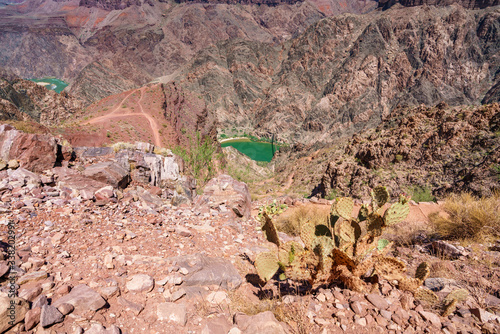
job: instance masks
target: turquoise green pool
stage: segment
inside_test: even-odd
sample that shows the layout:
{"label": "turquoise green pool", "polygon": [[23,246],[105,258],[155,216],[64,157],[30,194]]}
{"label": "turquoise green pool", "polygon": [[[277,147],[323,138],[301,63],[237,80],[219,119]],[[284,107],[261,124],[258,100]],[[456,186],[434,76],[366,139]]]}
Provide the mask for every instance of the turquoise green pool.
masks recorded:
{"label": "turquoise green pool", "polygon": [[50,89],[55,91],[59,94],[64,88],[68,86],[68,83],[65,82],[59,79],[50,77],[45,77],[47,78],[36,78],[28,79],[34,82],[41,83],[39,82],[47,83],[47,85],[43,85],[48,89]]}
{"label": "turquoise green pool", "polygon": [[263,142],[258,142],[252,141],[248,139],[236,139],[234,140],[226,141],[220,144],[223,147],[232,146],[240,152],[248,156],[253,160],[258,161],[263,161],[270,162],[277,148],[274,144],[274,153],[271,143]]}

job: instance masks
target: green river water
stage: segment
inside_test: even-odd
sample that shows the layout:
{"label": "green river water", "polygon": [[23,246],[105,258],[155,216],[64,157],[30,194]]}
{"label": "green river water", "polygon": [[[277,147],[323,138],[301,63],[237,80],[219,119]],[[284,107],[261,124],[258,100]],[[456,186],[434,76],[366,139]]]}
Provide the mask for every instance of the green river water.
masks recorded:
{"label": "green river water", "polygon": [[278,148],[275,144],[273,153],[273,147],[271,143],[264,142],[260,142],[252,141],[248,139],[236,139],[222,142],[221,145],[223,147],[232,146],[240,152],[248,156],[253,160],[258,161],[263,161],[270,162],[273,157],[274,153]]}
{"label": "green river water", "polygon": [[45,82],[49,84],[44,86],[47,88],[55,91],[59,94],[64,88],[68,86],[68,83],[65,82],[59,79],[51,77],[48,77],[44,78],[35,78],[29,79],[30,81],[37,82]]}

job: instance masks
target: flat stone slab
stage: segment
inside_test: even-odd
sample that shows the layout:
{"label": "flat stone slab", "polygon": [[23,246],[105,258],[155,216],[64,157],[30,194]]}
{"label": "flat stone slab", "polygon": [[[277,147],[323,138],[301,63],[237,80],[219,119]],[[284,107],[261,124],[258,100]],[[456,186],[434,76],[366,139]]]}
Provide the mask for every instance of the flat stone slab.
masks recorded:
{"label": "flat stone slab", "polygon": [[56,323],[60,323],[64,320],[64,316],[56,307],[49,305],[44,305],[41,310],[40,321],[40,325],[43,327],[48,327]]}
{"label": "flat stone slab", "polygon": [[57,308],[58,307],[65,303],[73,305],[75,309],[74,313],[77,314],[86,311],[90,310],[95,311],[99,310],[107,304],[105,300],[101,296],[101,295],[86,285],[85,284],[81,284],[72,289],[70,293],[60,298],[53,303],[53,306]]}
{"label": "flat stone slab", "polygon": [[139,274],[132,276],[131,280],[126,283],[126,287],[129,291],[134,292],[148,292],[152,290],[154,286],[154,281],[152,277],[148,275],[144,274]]}
{"label": "flat stone slab", "polygon": [[35,272],[29,273],[22,276],[17,280],[17,284],[21,285],[24,284],[31,282],[42,280],[48,277],[48,276],[47,272],[43,271],[37,271]]}
{"label": "flat stone slab", "polygon": [[189,274],[183,278],[184,284],[187,286],[194,286],[217,285],[230,290],[238,288],[242,284],[242,279],[238,272],[230,261],[226,259],[209,257],[198,253],[194,254],[172,258],[176,262],[179,267],[183,267],[187,269]]}
{"label": "flat stone slab", "polygon": [[185,304],[178,304],[170,302],[165,302],[167,303],[162,303],[157,305],[157,316],[159,321],[166,321],[171,322],[185,326],[187,322],[187,312]]}

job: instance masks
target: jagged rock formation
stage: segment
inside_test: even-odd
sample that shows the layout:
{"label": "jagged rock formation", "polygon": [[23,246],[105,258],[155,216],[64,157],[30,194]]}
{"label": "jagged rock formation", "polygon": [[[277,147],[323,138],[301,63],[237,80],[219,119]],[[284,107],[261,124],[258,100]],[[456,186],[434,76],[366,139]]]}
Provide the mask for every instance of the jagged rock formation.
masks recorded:
{"label": "jagged rock formation", "polygon": [[14,76],[10,77],[9,81],[0,76],[0,120],[10,120],[25,121],[32,120],[40,123],[44,125],[56,125],[72,116],[78,115],[83,105],[82,102],[70,96],[65,92],[59,94],[35,83],[31,81],[19,79]]}
{"label": "jagged rock formation", "polygon": [[444,6],[448,6],[454,4],[459,4],[465,8],[472,9],[482,9],[487,7],[498,6],[500,3],[498,0],[477,0],[479,1],[471,0],[382,0],[377,3],[379,8],[387,9],[398,3],[406,7],[420,6],[423,5]]}
{"label": "jagged rock formation", "polygon": [[64,2],[29,2],[22,6],[7,6],[0,9],[0,62],[4,66],[22,78],[53,76],[71,82],[68,91],[90,103],[109,95],[119,93],[126,89],[142,86],[157,77],[170,75],[191,59],[196,52],[215,42],[237,37],[269,43],[279,43],[298,34],[311,24],[322,18],[323,14],[308,2],[270,6],[219,4],[184,3],[149,1],[85,1],[72,0]]}
{"label": "jagged rock formation", "polygon": [[355,135],[332,155],[321,181],[316,191],[323,195],[329,194],[332,190],[359,197],[367,195],[365,188],[383,184],[397,192],[411,192],[413,187],[428,188],[436,195],[442,196],[447,193],[465,191],[481,196],[489,196],[500,189],[500,104],[493,104],[479,107],[451,108],[445,105],[435,107],[401,108],[388,115],[382,123],[375,129],[363,134]]}
{"label": "jagged rock formation", "polygon": [[127,8],[131,6],[140,6],[146,4],[152,5],[152,0],[124,0],[126,1],[120,0],[80,0],[79,5],[83,7],[87,7],[89,8],[93,7],[98,8],[105,10],[121,10]]}
{"label": "jagged rock formation", "polygon": [[397,105],[434,105],[444,100],[451,105],[478,104],[494,84],[494,77],[499,68],[498,54],[499,50],[500,10],[469,11],[457,6],[432,9],[421,7],[392,9],[384,12],[376,12],[361,16],[348,15],[324,19],[311,26],[300,36],[280,46],[237,40],[227,41],[202,51],[175,80],[188,89],[204,95],[208,108],[218,117],[221,128],[241,127],[255,129],[255,134],[265,136],[275,132],[284,141],[291,143],[333,142],[340,136],[348,135],[376,125]]}

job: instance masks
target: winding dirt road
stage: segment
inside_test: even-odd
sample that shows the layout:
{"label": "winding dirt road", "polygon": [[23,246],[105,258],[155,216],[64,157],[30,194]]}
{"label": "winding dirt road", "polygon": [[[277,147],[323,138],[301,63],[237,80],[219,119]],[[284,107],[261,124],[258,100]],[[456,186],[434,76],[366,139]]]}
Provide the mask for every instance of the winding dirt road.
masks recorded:
{"label": "winding dirt road", "polygon": [[145,117],[148,121],[152,133],[154,138],[154,145],[159,147],[163,146],[159,132],[160,128],[158,124],[153,117],[145,112],[141,104],[141,102],[144,96],[144,89],[147,87],[142,87],[140,90],[141,94],[140,98],[137,104],[140,110],[140,113],[134,113],[132,112],[126,113],[127,111],[131,111],[130,108],[120,108],[125,102],[136,90],[132,91],[121,100],[111,112],[105,115],[94,118],[88,121],[83,123],[84,125],[88,124],[92,124],[101,123],[107,120],[118,118],[126,117],[135,116]]}

